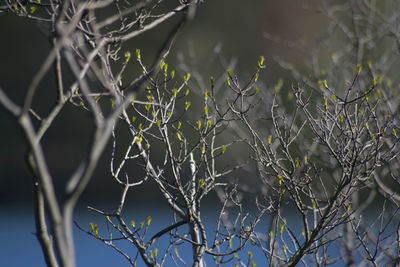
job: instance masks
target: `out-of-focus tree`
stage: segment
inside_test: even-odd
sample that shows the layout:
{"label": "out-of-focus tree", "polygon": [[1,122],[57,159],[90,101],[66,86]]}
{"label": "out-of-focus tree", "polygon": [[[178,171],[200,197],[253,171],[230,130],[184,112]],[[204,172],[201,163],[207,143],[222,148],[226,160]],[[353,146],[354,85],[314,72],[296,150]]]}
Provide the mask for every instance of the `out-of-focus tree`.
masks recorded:
{"label": "out-of-focus tree", "polygon": [[[260,57],[251,76],[243,81],[228,65],[224,75],[206,78],[182,58],[176,71],[168,65],[167,56],[179,30],[194,17],[198,1],[144,1],[131,3],[127,1],[12,1],[6,3],[0,9],[46,25],[52,46],[29,86],[22,105],[17,104],[7,96],[7,88],[0,88],[0,103],[15,119],[25,136],[29,150],[27,160],[33,179],[36,233],[48,266],[75,266],[74,243],[72,236],[74,209],[83,191],[93,177],[93,172],[107,145],[111,143],[109,176],[121,187],[119,203],[113,212],[93,207],[88,208],[103,216],[107,227],[95,222],[86,227],[76,223],[77,227],[118,252],[133,266],[144,264],[148,266],[187,265],[198,266],[232,264],[239,266],[255,266],[254,253],[265,255],[259,265],[294,266],[298,264],[324,266],[338,261],[350,266],[378,266],[399,264],[400,225],[399,220],[399,123],[397,115],[400,103],[398,77],[400,33],[396,2],[353,1],[333,5],[321,0],[310,11],[324,14],[330,21],[326,32],[318,38],[315,46],[302,48],[296,43],[283,41],[277,36],[266,35],[271,41],[303,53],[307,59],[307,69],[299,68],[279,58],[274,59],[292,76],[293,84],[278,78],[274,86],[264,85],[261,77],[266,67],[264,57]],[[94,129],[84,158],[68,180],[63,195],[56,194],[54,183],[42,145],[47,133],[62,110],[72,105],[85,116],[90,116]],[[127,196],[140,190],[143,184],[151,184],[170,209],[173,220],[161,223],[164,227],[154,231],[151,216],[139,222],[125,212]],[[150,64],[140,49],[123,51],[123,44],[152,29],[167,23],[171,18],[174,22],[165,37],[159,39],[160,49],[155,52]],[[57,99],[49,113],[39,115],[33,101],[45,74],[55,71]],[[215,228],[206,224],[202,203],[214,191],[220,200],[219,209],[214,213]],[[260,190],[255,193],[249,191],[244,179],[232,179],[239,173],[248,173],[257,178]],[[136,64],[139,69],[135,78],[125,82],[128,64]],[[246,211],[243,195],[256,194],[252,211]],[[135,251],[123,249],[119,242],[130,243]],[[64,77],[72,72],[74,80],[68,85]],[[224,51],[220,51],[209,58],[220,59]],[[288,219],[285,209],[289,209],[292,214]]]}

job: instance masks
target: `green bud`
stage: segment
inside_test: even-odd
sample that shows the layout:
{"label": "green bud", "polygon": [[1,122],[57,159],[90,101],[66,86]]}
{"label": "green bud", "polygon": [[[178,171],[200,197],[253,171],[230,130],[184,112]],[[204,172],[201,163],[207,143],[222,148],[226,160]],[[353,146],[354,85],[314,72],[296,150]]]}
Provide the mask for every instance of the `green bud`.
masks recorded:
{"label": "green bud", "polygon": [[136,53],[137,61],[140,61],[141,57],[140,53],[140,49],[136,49]]}
{"label": "green bud", "polygon": [[224,145],[222,145],[221,148],[221,153],[224,154],[226,150],[226,146]]}
{"label": "green bud", "polygon": [[185,104],[185,110],[186,112],[189,108],[191,104],[191,102],[190,101],[186,101]]}
{"label": "green bud", "polygon": [[129,61],[131,57],[131,53],[128,51],[126,51],[124,55],[125,55],[125,63],[129,62]]}
{"label": "green bud", "polygon": [[180,141],[182,141],[182,138],[179,132],[176,133],[176,138]]}

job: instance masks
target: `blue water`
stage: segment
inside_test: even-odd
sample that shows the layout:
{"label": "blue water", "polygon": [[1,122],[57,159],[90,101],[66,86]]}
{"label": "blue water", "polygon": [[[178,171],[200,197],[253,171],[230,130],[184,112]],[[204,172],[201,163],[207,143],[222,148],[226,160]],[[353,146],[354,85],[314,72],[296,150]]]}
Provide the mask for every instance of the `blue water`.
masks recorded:
{"label": "blue water", "polygon": [[[9,207],[0,207],[0,211],[3,216],[0,222],[0,266],[14,267],[31,266],[46,266],[40,246],[34,234],[35,230],[33,210],[26,207]],[[77,266],[131,266],[128,261],[119,254],[96,239],[81,231],[75,227],[74,233],[74,237],[76,248],[76,256]],[[77,213],[76,217],[79,224],[88,230],[89,221],[99,224],[101,234],[105,232],[105,220],[100,217],[86,210],[80,209]],[[170,220],[168,212],[156,211],[152,216],[152,221],[149,233],[150,235],[160,230],[165,226],[166,220]],[[191,266],[191,252],[189,246],[181,245],[179,248],[179,255]],[[119,242],[118,244],[131,256],[135,255],[136,250],[128,243]],[[161,254],[169,240],[167,235],[156,243]],[[143,210],[142,215],[136,216],[135,220],[137,224],[146,219],[145,213]],[[254,251],[254,260],[262,260],[262,255]],[[213,224],[211,220],[206,220],[212,216],[205,216],[207,225]],[[246,260],[248,250],[241,253]],[[167,262],[166,267],[173,264]],[[210,257],[207,261],[213,261]],[[181,232],[187,231],[183,228]]]}
{"label": "blue water", "polygon": [[[0,260],[1,258],[0,266],[16,267],[31,266],[46,266],[41,249],[34,233],[35,229],[33,215],[33,210],[22,207],[14,207],[1,210],[2,218],[0,221]],[[122,259],[120,255],[111,250],[103,244],[86,234],[76,229],[75,235],[77,266],[127,266],[126,261]],[[84,216],[84,214],[80,214],[81,220],[86,223],[89,219],[88,216]]]}
{"label": "blue water", "polygon": [[[46,266],[42,254],[39,244],[34,234],[35,230],[33,215],[33,210],[26,207],[0,207],[0,211],[2,215],[0,222],[0,266],[14,267],[31,266]],[[81,231],[75,227],[74,234],[76,249],[76,254],[77,266],[96,266],[100,267],[105,266],[131,266],[128,261],[119,254],[96,239]],[[99,225],[100,233],[104,234],[106,231],[106,226],[105,219],[85,209],[79,209],[76,215],[77,220],[80,225],[87,229],[89,222],[94,222]],[[163,211],[151,209],[153,212],[152,217],[152,221],[148,237],[160,230],[172,219],[167,211]],[[265,259],[260,250],[253,250],[250,244],[239,254],[244,262],[250,249],[253,253],[253,260],[257,262],[257,266],[266,266]],[[190,267],[191,264],[191,254],[190,247],[186,245],[179,246],[179,253]],[[136,249],[130,244],[125,241],[117,243],[132,257],[136,254]],[[169,241],[168,234],[156,243],[161,255]],[[139,212],[135,218],[137,224],[146,220],[146,214],[151,210],[147,209]],[[206,226],[214,226],[215,214],[204,214]],[[212,258],[208,256],[207,261],[209,266],[215,266],[212,262]],[[171,262],[167,262],[164,266],[176,266]],[[209,233],[209,239],[213,237],[212,233]],[[186,232],[186,227],[180,232]],[[138,266],[145,266],[139,262]],[[341,266],[335,264],[331,266]],[[228,266],[232,266],[231,262]]]}
{"label": "blue water", "polygon": [[[0,211],[3,216],[0,222],[0,266],[14,267],[31,266],[46,266],[39,243],[34,234],[35,230],[33,210],[26,207],[6,207],[2,206]],[[76,258],[77,266],[131,266],[127,260],[114,250],[99,241],[75,227],[74,230],[74,237],[76,252]],[[88,229],[89,222],[93,222],[99,225],[100,231],[103,235],[106,231],[106,226],[105,219],[93,213],[83,209],[79,209],[76,215],[77,221],[82,227]],[[149,237],[163,228],[169,216],[167,212],[155,211],[152,217],[152,221],[148,236]],[[121,241],[117,244],[133,258],[136,254],[136,250],[130,243]],[[184,247],[180,246],[179,250],[181,256],[190,264],[190,258],[184,255],[191,255],[188,246]],[[161,253],[163,248],[168,244],[168,237],[164,237],[156,243]],[[147,216],[143,210],[139,215],[135,217],[136,224],[140,224],[141,221],[145,221]]]}

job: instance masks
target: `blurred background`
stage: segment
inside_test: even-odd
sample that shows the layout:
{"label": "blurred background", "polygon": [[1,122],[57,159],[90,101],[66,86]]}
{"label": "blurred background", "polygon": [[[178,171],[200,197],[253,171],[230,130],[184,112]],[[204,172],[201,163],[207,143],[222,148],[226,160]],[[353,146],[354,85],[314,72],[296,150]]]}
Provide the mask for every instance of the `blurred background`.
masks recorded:
{"label": "blurred background", "polygon": [[[183,61],[190,68],[195,67],[207,82],[210,76],[217,76],[224,72],[230,62],[235,62],[234,71],[239,77],[247,78],[255,70],[260,54],[266,58],[267,70],[263,72],[260,79],[267,85],[276,84],[278,78],[288,76],[274,61],[272,57],[279,57],[300,65],[306,58],[299,52],[277,44],[267,39],[266,35],[276,36],[305,46],[312,45],[318,34],[324,31],[328,21],[322,16],[309,10],[304,6],[313,7],[313,1],[219,0],[206,2],[198,7],[196,17],[178,36],[168,59],[169,66],[178,70]],[[0,258],[8,260],[6,266],[24,266],[31,261],[30,266],[43,266],[44,262],[39,246],[34,234],[31,179],[25,163],[26,147],[23,136],[16,123],[4,110],[0,107],[0,210],[1,214],[0,227]],[[15,102],[21,104],[27,88],[39,67],[46,57],[50,47],[46,31],[41,29],[40,25],[8,13],[0,13],[0,85]],[[43,145],[51,172],[56,179],[55,183],[58,190],[62,190],[65,181],[71,174],[84,154],[91,132],[89,117],[82,116],[80,110],[70,107],[64,110],[46,136]],[[82,197],[78,211],[82,224],[86,225],[92,219],[85,209],[86,205],[106,206],[115,204],[120,191],[109,175],[109,156],[110,147],[108,147],[89,186]],[[110,252],[103,244],[81,233],[77,238],[78,266],[108,266],[121,257],[114,253],[110,256],[104,256],[103,251]],[[133,54],[136,48],[140,48],[144,62],[151,62],[160,44],[159,39],[167,33],[173,21],[123,45]],[[49,104],[55,99],[55,79],[53,73],[49,73],[41,83],[34,104],[40,113],[45,114],[50,108]],[[135,199],[146,200],[155,216],[163,212],[157,194],[152,194],[146,186],[128,199],[135,205]],[[219,54],[223,59],[209,64],[209,58]],[[131,77],[123,77],[123,82],[129,82]],[[90,252],[83,249],[88,247],[94,248]],[[284,83],[286,87],[290,88],[291,83]]]}
{"label": "blurred background", "polygon": [[[303,46],[308,43],[311,47],[314,39],[323,29],[325,21],[323,17],[313,12],[304,9],[304,3],[313,3],[309,1],[253,1],[251,5],[239,0],[222,0],[218,1],[209,1],[199,6],[196,17],[178,36],[168,59],[169,66],[178,70],[183,61],[189,69],[194,68],[208,81],[209,77],[221,75],[232,61],[235,74],[244,81],[253,73],[260,55],[265,55],[267,70],[262,73],[261,80],[267,85],[274,85],[279,78],[288,75],[274,62],[273,57],[278,57],[300,65],[306,59],[301,53],[270,41],[264,36],[268,34],[296,42]],[[0,51],[0,85],[16,103],[21,104],[27,87],[46,56],[50,47],[45,31],[40,30],[41,26],[11,14],[3,13],[0,17],[0,33],[3,38]],[[71,107],[64,111],[46,136],[44,146],[52,173],[61,181],[68,177],[81,158],[91,133],[90,118],[81,115],[81,111]],[[0,114],[2,129],[0,133],[1,150],[0,159],[0,203],[24,203],[31,198],[31,179],[24,162],[26,149],[23,136],[11,117],[1,109]],[[159,39],[172,24],[167,24],[125,44],[123,48],[134,53],[137,47],[141,49],[143,60],[150,63],[160,45]],[[49,73],[40,85],[40,89],[34,103],[40,115],[48,112],[55,97],[54,85],[55,81],[53,73]],[[109,191],[110,187],[103,185],[107,182],[108,156],[106,152],[106,157],[99,167],[87,193]],[[217,51],[223,60],[213,60],[211,67],[209,63],[211,57],[215,57]],[[132,78],[125,75],[122,81],[129,82]],[[286,87],[290,88],[291,83],[286,83]]]}

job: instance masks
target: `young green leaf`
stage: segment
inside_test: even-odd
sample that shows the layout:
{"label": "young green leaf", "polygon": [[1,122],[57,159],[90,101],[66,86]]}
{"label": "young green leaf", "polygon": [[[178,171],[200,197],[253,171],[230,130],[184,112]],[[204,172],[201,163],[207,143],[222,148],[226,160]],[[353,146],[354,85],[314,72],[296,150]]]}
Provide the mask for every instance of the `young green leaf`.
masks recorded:
{"label": "young green leaf", "polygon": [[147,95],[147,98],[149,102],[154,102],[154,99],[152,95]]}
{"label": "young green leaf", "polygon": [[159,65],[160,66],[160,70],[163,70],[165,64],[166,63],[162,60]]}
{"label": "young green leaf", "polygon": [[131,53],[128,51],[126,51],[124,55],[125,57],[125,63],[128,63],[131,57]]}
{"label": "young green leaf", "polygon": [[186,101],[185,104],[185,110],[186,112],[189,108],[191,104],[191,102],[190,101]]}
{"label": "young green leaf", "polygon": [[226,150],[226,146],[224,145],[222,145],[221,148],[221,153],[224,154]]}
{"label": "young green leaf", "polygon": [[357,67],[357,73],[360,73],[362,69],[362,65],[360,64],[358,64]]}
{"label": "young green leaf", "polygon": [[182,138],[179,132],[176,133],[176,138],[180,141],[182,141]]}
{"label": "young green leaf", "polygon": [[327,106],[328,106],[328,98],[326,97],[324,97],[323,102],[324,100],[324,105]]}
{"label": "young green leaf", "polygon": [[167,75],[168,65],[166,62],[163,66],[163,70],[165,77]]}
{"label": "young green leaf", "polygon": [[141,53],[140,49],[136,49],[136,55],[137,61],[140,61],[141,59],[141,54],[139,53]]}
{"label": "young green leaf", "polygon": [[258,67],[262,69],[266,67],[264,64],[264,60],[265,60],[264,56],[260,56],[260,60],[258,62]]}
{"label": "young green leaf", "polygon": [[191,76],[190,72],[189,74],[188,72],[184,77],[184,81],[186,85],[189,80]]}
{"label": "young green leaf", "polygon": [[283,179],[282,175],[278,175],[277,177],[278,181],[278,184],[281,185],[282,185],[282,179]]}
{"label": "young green leaf", "polygon": [[90,222],[89,225],[92,231],[94,231],[95,225],[94,223]]}
{"label": "young green leaf", "polygon": [[227,77],[226,81],[229,86],[231,84],[230,79],[231,78]]}

